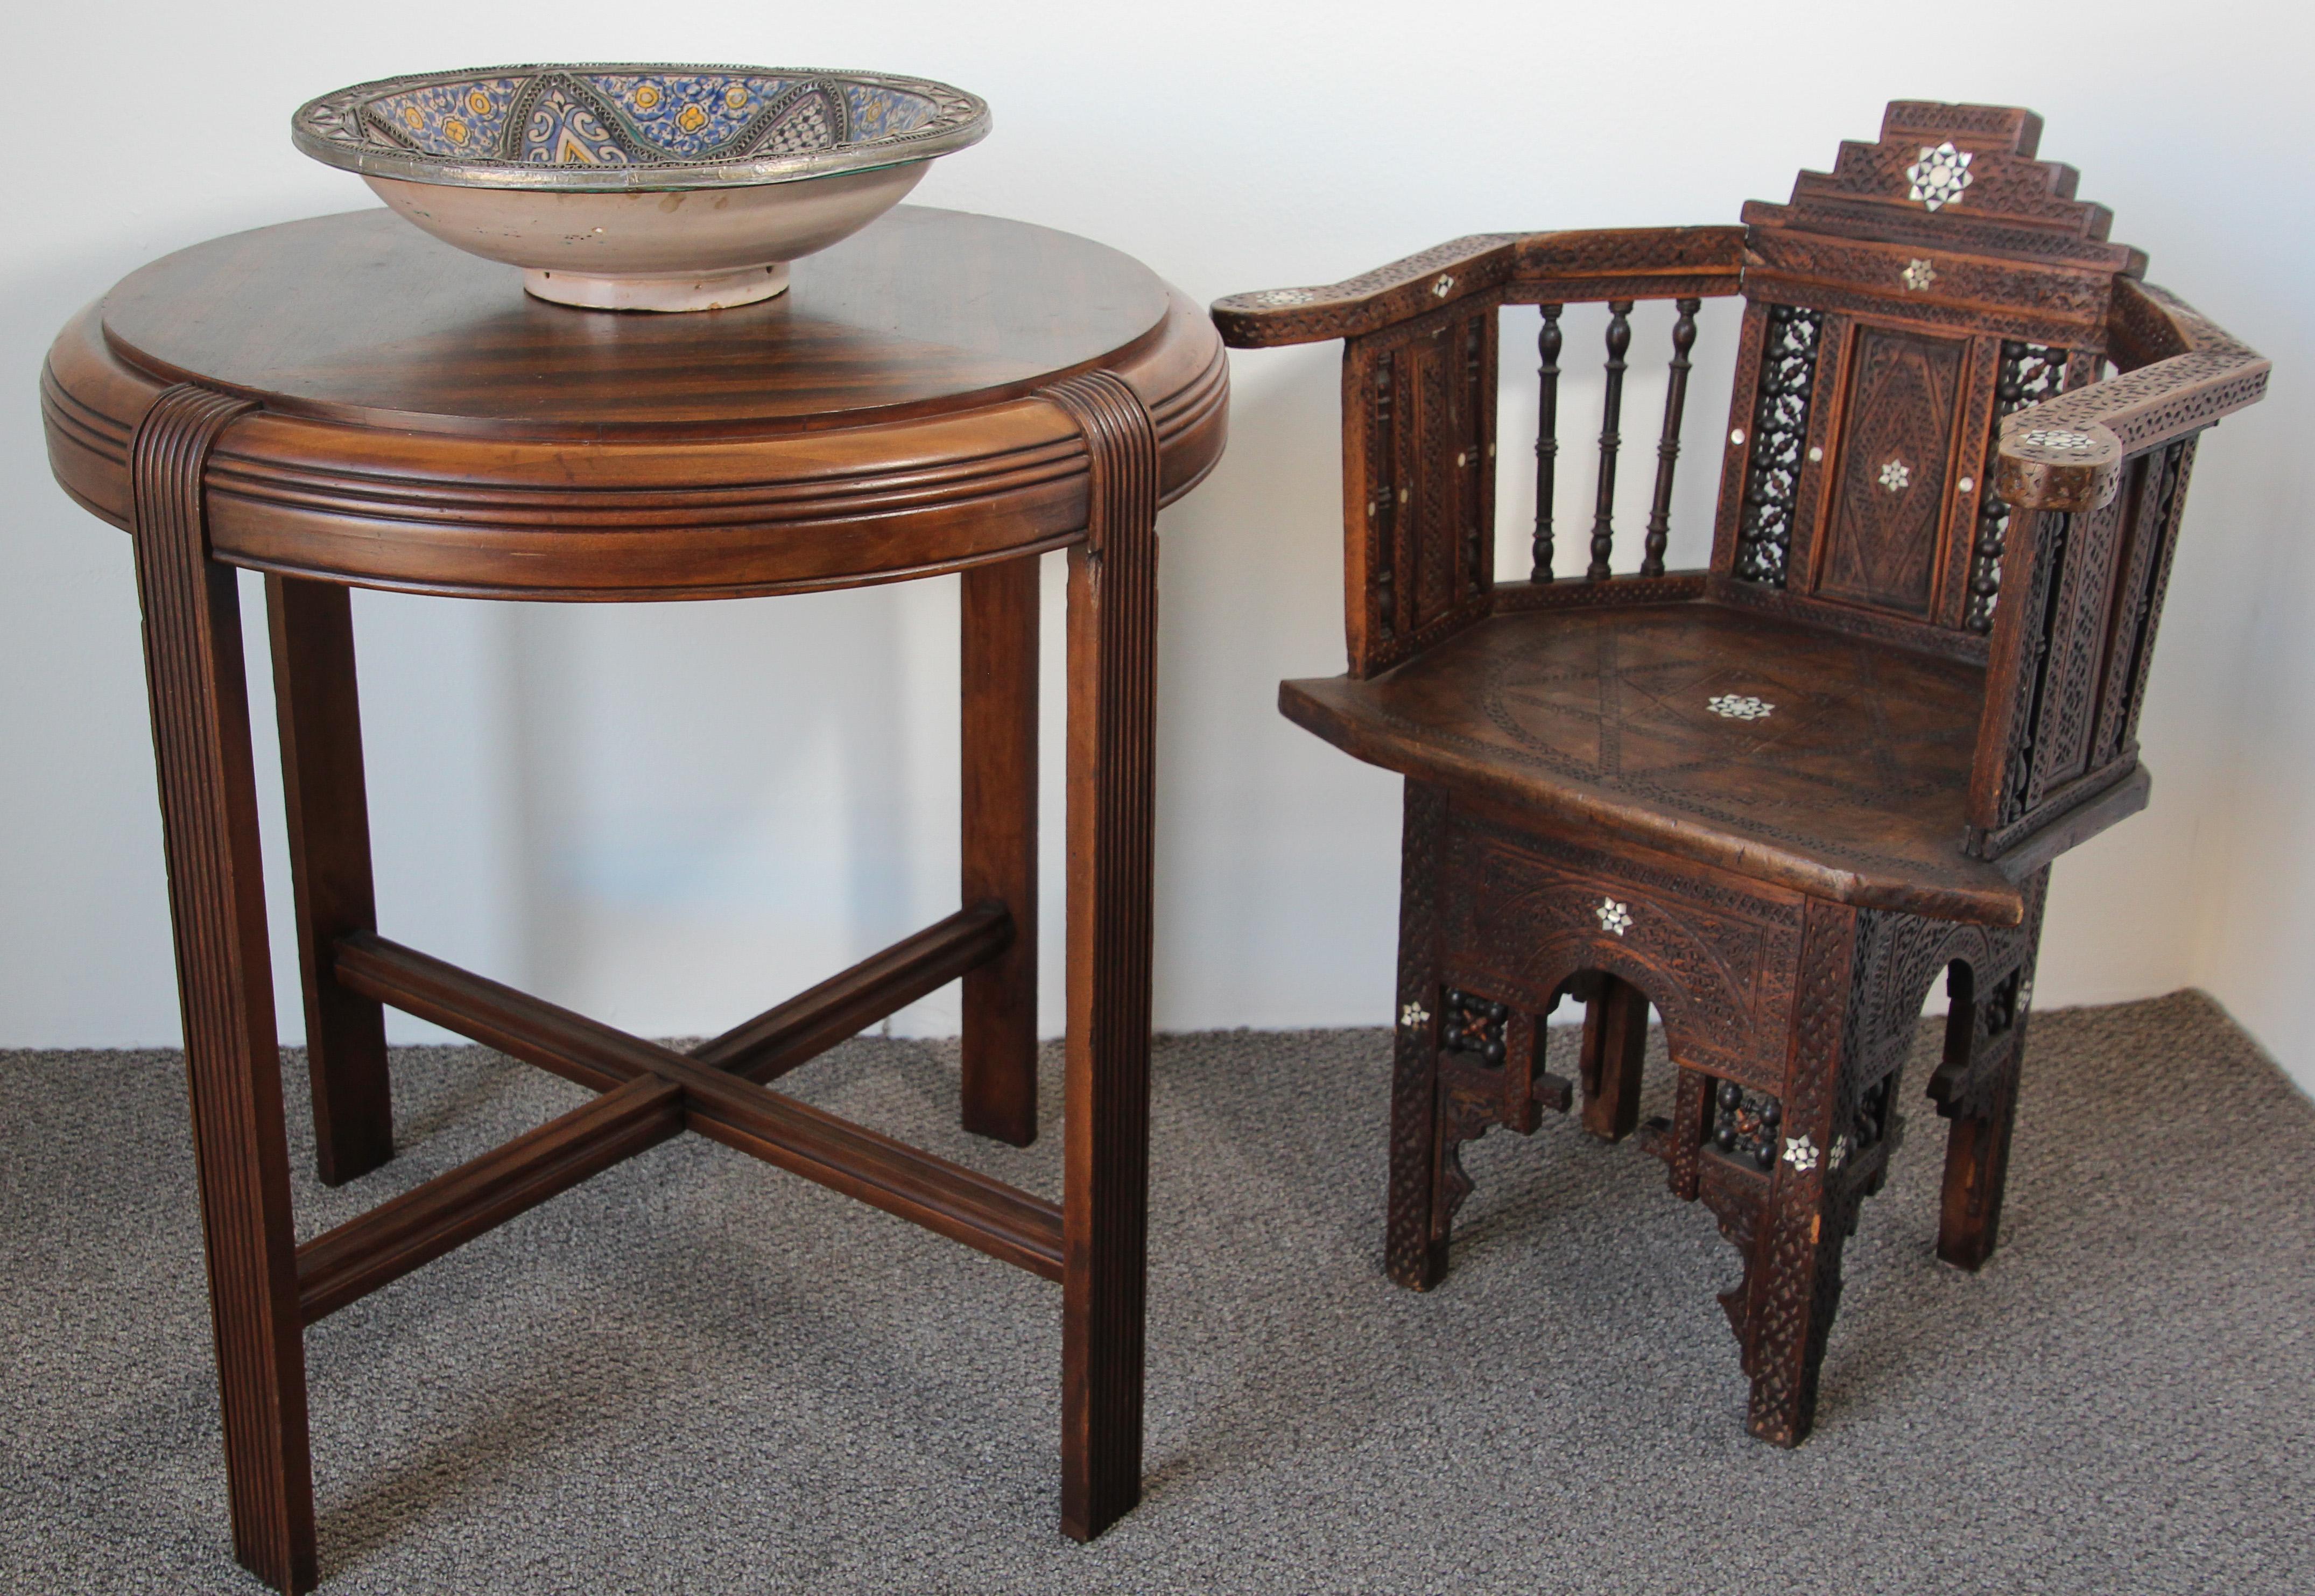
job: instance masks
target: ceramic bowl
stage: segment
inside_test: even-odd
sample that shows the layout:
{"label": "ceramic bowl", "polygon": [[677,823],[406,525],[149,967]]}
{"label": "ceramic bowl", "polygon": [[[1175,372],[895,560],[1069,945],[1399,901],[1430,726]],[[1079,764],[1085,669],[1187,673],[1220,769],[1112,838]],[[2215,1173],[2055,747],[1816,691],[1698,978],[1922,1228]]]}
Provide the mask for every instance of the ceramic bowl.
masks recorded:
{"label": "ceramic bowl", "polygon": [[978,142],[990,127],[986,102],[942,83],[877,74],[714,66],[602,64],[510,66],[404,76],[355,85],[308,102],[292,119],[296,146],[316,160],[357,173],[400,215],[455,247],[522,268],[526,289],[543,299],[596,308],[677,311],[727,307],[770,297],[786,288],[789,262],[829,246],[873,221],[909,192],[932,158]]}

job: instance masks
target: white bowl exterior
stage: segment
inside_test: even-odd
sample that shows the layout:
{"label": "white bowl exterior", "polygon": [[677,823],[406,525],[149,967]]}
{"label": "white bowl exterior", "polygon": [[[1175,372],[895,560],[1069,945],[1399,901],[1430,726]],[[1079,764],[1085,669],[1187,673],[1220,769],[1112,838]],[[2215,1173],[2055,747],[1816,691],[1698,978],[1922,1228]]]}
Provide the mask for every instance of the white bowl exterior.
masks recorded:
{"label": "white bowl exterior", "polygon": [[554,270],[599,279],[695,277],[791,261],[829,247],[863,228],[900,201],[918,184],[929,163],[919,159],[897,165],[760,185],[651,192],[564,191],[430,184],[364,174],[364,180],[395,212],[442,241],[476,255],[535,270]]}
{"label": "white bowl exterior", "polygon": [[532,269],[524,270],[525,291],[544,300],[583,308],[625,311],[686,312],[730,308],[770,298],[787,290],[791,269],[785,262],[723,272],[609,278],[583,276],[558,270]]}

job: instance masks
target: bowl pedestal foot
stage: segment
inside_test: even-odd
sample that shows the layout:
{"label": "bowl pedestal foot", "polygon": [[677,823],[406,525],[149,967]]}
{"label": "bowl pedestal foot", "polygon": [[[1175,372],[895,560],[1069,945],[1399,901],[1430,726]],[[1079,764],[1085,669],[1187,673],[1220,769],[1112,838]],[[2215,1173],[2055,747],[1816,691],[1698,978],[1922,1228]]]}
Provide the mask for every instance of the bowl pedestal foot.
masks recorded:
{"label": "bowl pedestal foot", "polygon": [[726,308],[765,300],[787,290],[791,270],[785,262],[723,271],[617,277],[587,275],[558,270],[526,270],[523,274],[526,291],[536,297],[561,304],[593,309],[667,312],[683,312]]}

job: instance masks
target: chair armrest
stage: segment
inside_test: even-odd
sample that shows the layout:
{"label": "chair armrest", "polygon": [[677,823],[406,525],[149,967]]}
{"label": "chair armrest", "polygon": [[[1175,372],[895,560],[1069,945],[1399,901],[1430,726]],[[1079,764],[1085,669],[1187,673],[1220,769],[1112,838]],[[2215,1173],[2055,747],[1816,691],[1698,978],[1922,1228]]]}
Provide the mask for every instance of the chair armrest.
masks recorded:
{"label": "chair armrest", "polygon": [[1989,655],[1987,708],[1981,723],[1966,808],[1965,850],[1982,858],[2017,856],[2030,866],[2143,804],[2144,779],[2138,767],[2137,722],[2200,430],[2263,395],[2270,363],[2162,289],[2119,279],[2110,307],[2108,350],[2124,372],[2018,412],[2003,421],[1994,490],[2013,511]]}
{"label": "chair armrest", "polygon": [[1281,288],[1230,296],[1214,302],[1211,313],[1227,344],[1243,348],[1277,347],[1370,333],[1471,296],[1493,292],[1512,302],[1581,303],[1599,300],[1712,297],[1737,292],[1743,263],[1743,226],[1706,226],[1469,235],[1344,281],[1323,287]]}
{"label": "chair armrest", "polygon": [[2117,283],[2109,316],[2109,345],[2118,363],[2135,368],[2017,412],[2003,421],[1995,486],[2000,497],[2016,510],[2078,512],[2108,502],[2120,485],[2124,460],[2187,436],[2258,400],[2266,390],[2271,363],[2164,289],[2122,278]]}
{"label": "chair armrest", "polygon": [[1320,287],[1271,289],[1228,296],[1213,303],[1211,315],[1226,343],[1233,348],[1265,348],[1326,341],[1372,332],[1486,288],[1498,287],[1508,278],[1513,248],[1521,235],[1484,234],[1463,236],[1338,283]]}

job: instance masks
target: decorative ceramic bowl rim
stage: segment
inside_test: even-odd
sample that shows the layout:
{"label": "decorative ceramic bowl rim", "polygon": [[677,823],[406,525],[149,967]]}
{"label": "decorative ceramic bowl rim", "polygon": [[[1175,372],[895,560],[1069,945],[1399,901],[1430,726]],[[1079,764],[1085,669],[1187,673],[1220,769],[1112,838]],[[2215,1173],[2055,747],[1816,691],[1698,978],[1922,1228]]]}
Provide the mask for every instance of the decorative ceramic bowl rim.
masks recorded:
{"label": "decorative ceramic bowl rim", "polygon": [[[371,176],[442,185],[565,191],[661,191],[778,183],[927,160],[976,144],[990,131],[989,107],[979,97],[937,81],[858,70],[785,68],[721,64],[622,62],[525,64],[408,75],[354,84],[310,100],[292,116],[293,142],[301,152],[326,164]],[[439,155],[387,143],[366,125],[360,113],[367,103],[394,93],[482,78],[607,74],[725,74],[897,89],[932,101],[936,112],[917,128],[818,150],[734,161],[673,158],[599,164],[527,163],[495,157]]]}

